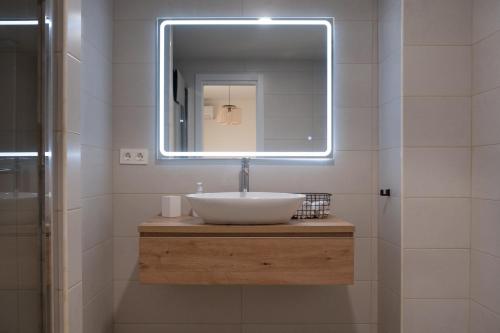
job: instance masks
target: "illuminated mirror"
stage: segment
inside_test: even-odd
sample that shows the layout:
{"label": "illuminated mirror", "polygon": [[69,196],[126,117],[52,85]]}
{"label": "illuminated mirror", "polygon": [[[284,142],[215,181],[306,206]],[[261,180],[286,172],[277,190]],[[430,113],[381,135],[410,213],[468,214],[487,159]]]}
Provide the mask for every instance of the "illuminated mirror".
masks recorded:
{"label": "illuminated mirror", "polygon": [[242,157],[265,158],[332,158],[334,149],[333,144],[332,78],[333,74],[333,21],[329,19],[295,19],[262,18],[258,19],[159,19],[158,27],[158,158],[235,158]]}

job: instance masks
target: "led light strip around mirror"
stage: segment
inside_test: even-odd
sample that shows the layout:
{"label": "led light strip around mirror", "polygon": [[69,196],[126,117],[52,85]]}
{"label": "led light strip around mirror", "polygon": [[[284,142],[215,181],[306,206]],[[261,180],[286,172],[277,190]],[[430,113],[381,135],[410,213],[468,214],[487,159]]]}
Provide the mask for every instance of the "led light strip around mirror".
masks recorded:
{"label": "led light strip around mirror", "polygon": [[[326,19],[275,19],[264,17],[263,18],[245,19],[161,19],[159,27],[159,123],[159,157],[167,158],[180,157],[240,158],[238,157],[272,158],[276,157],[283,158],[328,158],[333,156],[334,149],[333,144],[332,118],[333,116],[332,87],[333,37],[333,29],[332,22]],[[168,26],[185,26],[187,25],[277,25],[312,26],[310,25],[323,26],[326,28],[327,51],[327,149],[322,152],[173,152],[165,150],[165,60],[165,47],[165,31]]]}

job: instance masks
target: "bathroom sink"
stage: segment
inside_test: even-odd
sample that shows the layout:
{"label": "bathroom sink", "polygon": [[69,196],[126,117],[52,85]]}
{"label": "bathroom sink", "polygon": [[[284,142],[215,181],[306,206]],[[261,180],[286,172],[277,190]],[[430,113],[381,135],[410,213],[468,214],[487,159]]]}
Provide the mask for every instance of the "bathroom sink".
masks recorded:
{"label": "bathroom sink", "polygon": [[271,224],[288,223],[294,214],[301,206],[305,199],[305,195],[299,194],[265,192],[223,192],[219,193],[209,193],[191,194],[186,196],[195,212],[208,224]]}

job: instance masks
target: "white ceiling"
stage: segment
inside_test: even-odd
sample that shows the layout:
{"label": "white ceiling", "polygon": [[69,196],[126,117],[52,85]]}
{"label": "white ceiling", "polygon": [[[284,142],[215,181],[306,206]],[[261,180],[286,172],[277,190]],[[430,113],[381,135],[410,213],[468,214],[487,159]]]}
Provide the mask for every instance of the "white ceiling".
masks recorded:
{"label": "white ceiling", "polygon": [[175,26],[173,34],[173,47],[174,61],[195,60],[316,60],[324,59],[326,55],[326,35],[325,28],[320,26],[257,26]]}

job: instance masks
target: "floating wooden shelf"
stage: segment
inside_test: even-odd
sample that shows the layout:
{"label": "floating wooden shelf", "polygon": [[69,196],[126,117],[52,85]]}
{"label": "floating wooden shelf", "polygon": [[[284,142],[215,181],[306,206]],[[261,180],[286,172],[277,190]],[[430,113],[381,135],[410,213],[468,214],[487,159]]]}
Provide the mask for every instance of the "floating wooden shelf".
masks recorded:
{"label": "floating wooden shelf", "polygon": [[288,224],[274,225],[205,225],[200,218],[189,217],[169,218],[157,217],[139,226],[140,238],[139,271],[140,281],[144,283],[167,284],[225,284],[270,285],[314,285],[353,284],[354,226],[337,218],[294,221]]}

